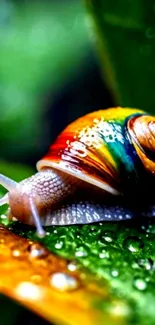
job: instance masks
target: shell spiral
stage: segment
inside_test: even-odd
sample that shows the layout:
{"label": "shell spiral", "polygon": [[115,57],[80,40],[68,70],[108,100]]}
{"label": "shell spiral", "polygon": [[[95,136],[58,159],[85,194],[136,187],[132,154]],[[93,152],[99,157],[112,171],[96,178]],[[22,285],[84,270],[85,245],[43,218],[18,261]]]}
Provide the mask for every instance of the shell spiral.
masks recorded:
{"label": "shell spiral", "polygon": [[123,192],[125,187],[128,188],[133,187],[133,183],[138,184],[141,172],[148,171],[154,174],[155,168],[155,117],[150,116],[141,110],[117,107],[118,108],[110,108],[106,110],[102,110],[85,115],[67,126],[60,134],[50,148],[46,156],[37,163],[38,170],[47,167],[54,168],[62,171],[108,191],[115,195]]}
{"label": "shell spiral", "polygon": [[147,115],[142,115],[140,116],[136,116],[129,119],[128,124],[128,130],[136,150],[136,151],[144,165],[147,170],[152,173],[155,173],[155,117]]}

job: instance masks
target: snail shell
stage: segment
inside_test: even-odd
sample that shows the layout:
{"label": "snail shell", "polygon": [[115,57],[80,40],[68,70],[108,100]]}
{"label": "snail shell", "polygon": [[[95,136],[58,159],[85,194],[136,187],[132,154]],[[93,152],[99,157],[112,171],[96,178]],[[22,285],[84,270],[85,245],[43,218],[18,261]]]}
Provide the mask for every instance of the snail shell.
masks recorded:
{"label": "snail shell", "polygon": [[[72,123],[58,136],[56,140],[51,146],[44,158],[37,163],[37,168],[39,171],[43,168],[48,167],[62,171],[93,185],[94,185],[113,194],[117,194],[124,193],[125,190],[129,190],[129,184],[132,188],[139,182],[140,172],[142,165],[140,159],[144,162],[144,160],[140,152],[144,146],[140,133],[138,134],[138,128],[141,128],[141,118],[148,120],[143,111],[135,109],[111,108],[112,109],[102,110],[88,114],[78,119]],[[136,137],[139,142],[138,151],[137,146]],[[147,120],[146,122],[146,130],[147,128]],[[145,135],[143,140],[145,141]]]}
{"label": "snail shell", "polygon": [[32,224],[32,219],[30,220],[29,215],[32,214],[39,233],[41,234],[41,227],[38,216],[39,211],[41,216],[41,223],[44,225],[51,225],[56,224],[60,225],[81,224],[105,220],[116,220],[129,219],[139,215],[154,215],[154,205],[141,205],[137,208],[134,200],[136,192],[136,199],[146,193],[147,184],[154,183],[155,163],[155,117],[146,113],[141,110],[135,109],[117,107],[99,111],[88,114],[78,119],[66,127],[60,134],[49,149],[49,151],[37,164],[38,173],[18,185],[9,182],[2,174],[0,178],[0,183],[6,187],[10,191],[7,197],[1,199],[0,204],[9,203],[13,215],[24,222]]}

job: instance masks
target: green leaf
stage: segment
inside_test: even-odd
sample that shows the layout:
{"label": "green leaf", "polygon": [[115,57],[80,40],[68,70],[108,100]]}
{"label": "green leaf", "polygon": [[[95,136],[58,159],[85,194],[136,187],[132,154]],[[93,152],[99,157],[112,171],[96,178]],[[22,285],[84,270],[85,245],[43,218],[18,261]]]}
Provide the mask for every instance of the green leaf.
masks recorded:
{"label": "green leaf", "polygon": [[150,112],[155,113],[154,102],[154,85],[155,67],[154,63],[155,51],[155,6],[153,1],[133,0],[123,1],[125,0],[85,0],[89,13],[88,20],[92,38],[97,42],[100,59],[104,74],[105,81],[114,95],[116,104],[123,106],[140,108]]}
{"label": "green leaf", "polygon": [[[45,247],[55,254],[71,261],[71,265],[76,268],[81,272],[85,270],[86,274],[94,274],[94,284],[100,279],[100,288],[104,288],[106,279],[111,293],[113,294],[113,299],[108,298],[99,300],[96,306],[103,314],[121,317],[124,324],[154,324],[155,320],[154,308],[155,300],[155,273],[154,269],[155,253],[154,235],[155,231],[155,222],[148,220],[141,222],[140,219],[138,223],[133,221],[112,223],[105,222],[101,224],[80,226],[60,227],[46,227],[46,238],[39,240]],[[9,228],[15,232],[33,240],[38,240],[34,229],[15,222]]]}

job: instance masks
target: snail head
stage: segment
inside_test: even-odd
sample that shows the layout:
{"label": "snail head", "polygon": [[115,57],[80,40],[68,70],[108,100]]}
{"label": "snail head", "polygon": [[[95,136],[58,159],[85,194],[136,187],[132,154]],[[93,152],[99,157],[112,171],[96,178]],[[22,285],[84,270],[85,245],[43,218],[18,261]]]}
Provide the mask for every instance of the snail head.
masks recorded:
{"label": "snail head", "polygon": [[50,192],[51,177],[50,173],[43,171],[44,172],[39,172],[32,176],[18,183],[7,177],[1,174],[0,175],[0,184],[5,187],[9,192],[0,199],[0,205],[9,204],[9,219],[15,218],[20,221],[31,225],[35,225],[37,230],[37,235],[40,237],[44,237],[45,233],[44,229],[42,227],[40,218],[47,210],[51,203],[51,190]]}

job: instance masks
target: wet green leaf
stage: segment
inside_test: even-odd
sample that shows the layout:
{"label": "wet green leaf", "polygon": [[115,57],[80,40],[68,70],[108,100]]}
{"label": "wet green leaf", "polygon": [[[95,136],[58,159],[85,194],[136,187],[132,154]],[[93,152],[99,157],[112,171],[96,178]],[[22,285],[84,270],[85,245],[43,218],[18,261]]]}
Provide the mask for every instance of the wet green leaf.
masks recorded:
{"label": "wet green leaf", "polygon": [[[84,269],[86,274],[94,274],[94,285],[100,278],[100,286],[104,288],[105,280],[108,282],[108,286],[113,295],[113,300],[98,300],[96,307],[104,314],[119,316],[123,318],[125,324],[129,324],[133,322],[136,324],[153,324],[155,321],[154,311],[155,295],[154,283],[155,273],[154,269],[155,253],[154,237],[155,229],[155,222],[145,221],[145,223],[140,221],[137,224],[132,221],[128,222],[110,223],[105,223],[98,225],[91,225],[63,227],[46,227],[47,234],[45,238],[39,240],[42,244],[55,254],[64,258],[70,261],[69,266],[70,270],[77,270],[82,273]],[[18,223],[10,225],[10,229],[19,234],[33,240],[38,240],[35,231],[32,227],[25,226]]]}
{"label": "wet green leaf", "polygon": [[[113,300],[103,299],[95,306],[104,314],[119,316],[123,318],[124,324],[154,324],[155,320],[154,310],[155,298],[155,272],[154,268],[155,254],[154,234],[155,232],[155,222],[148,220],[144,222],[137,222],[130,221],[126,222],[110,223],[106,222],[101,224],[95,225],[74,226],[66,227],[46,227],[46,238],[38,240],[52,252],[70,261],[70,269],[77,269],[81,272],[85,271],[86,274],[94,274],[94,284],[100,279],[100,286],[104,288],[105,279],[108,283],[108,287],[113,295]],[[15,222],[10,229],[17,233],[27,237],[33,240],[37,239],[34,229]]]}
{"label": "wet green leaf", "polygon": [[[100,287],[100,281],[95,281],[91,275],[79,271],[74,264],[52,254],[43,246],[37,242],[23,238],[14,234],[3,226],[0,226],[0,293],[1,293],[13,299],[17,302],[33,311],[41,317],[53,324],[59,324],[78,325],[79,323],[88,325],[108,323],[109,324],[125,324],[121,315],[113,315],[113,312],[106,311],[103,313],[99,305],[103,303],[111,302],[116,307],[120,300],[115,301],[115,299],[110,291],[106,281]],[[15,312],[18,313],[18,307]]]}

